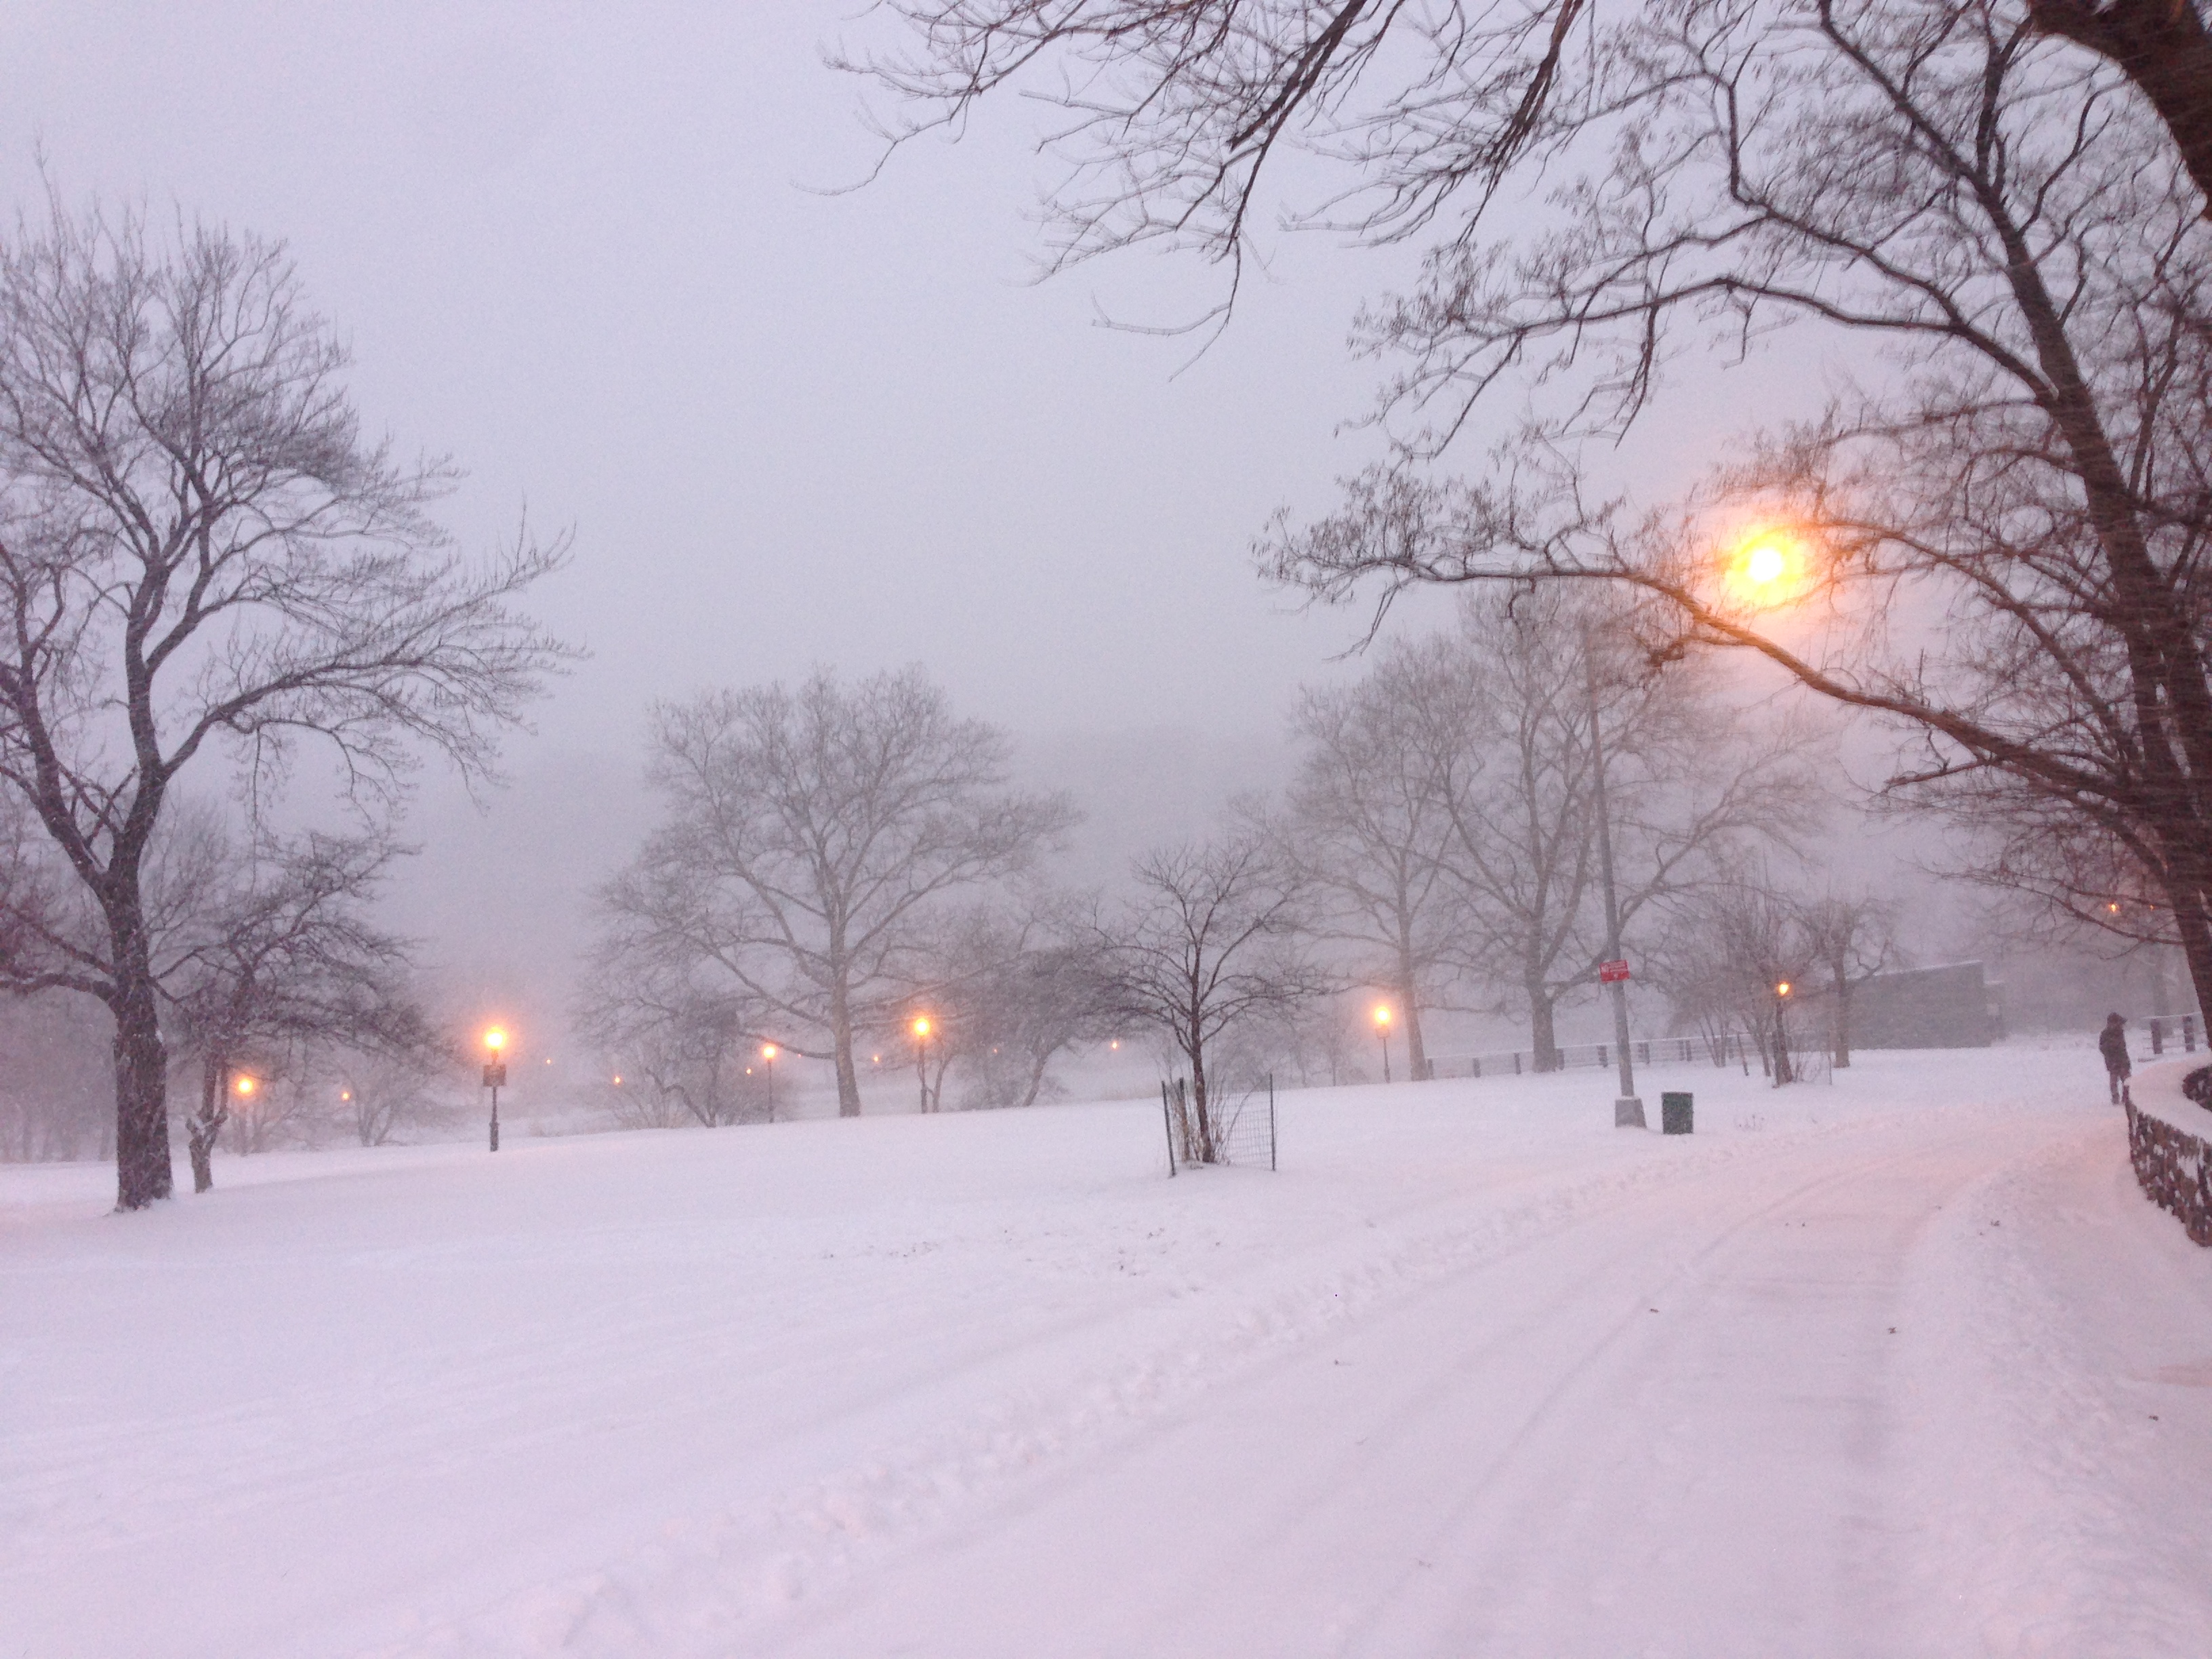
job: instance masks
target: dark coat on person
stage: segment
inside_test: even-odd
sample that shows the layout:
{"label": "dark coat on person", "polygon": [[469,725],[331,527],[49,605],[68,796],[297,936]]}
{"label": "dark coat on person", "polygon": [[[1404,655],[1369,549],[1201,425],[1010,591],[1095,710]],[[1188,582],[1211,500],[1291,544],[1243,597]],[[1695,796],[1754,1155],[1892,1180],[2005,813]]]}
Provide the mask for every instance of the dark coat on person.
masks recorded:
{"label": "dark coat on person", "polygon": [[2109,1072],[2123,1075],[2131,1073],[2131,1062],[2128,1048],[2126,1032],[2122,1025],[2108,1023],[2100,1032],[2098,1046]]}

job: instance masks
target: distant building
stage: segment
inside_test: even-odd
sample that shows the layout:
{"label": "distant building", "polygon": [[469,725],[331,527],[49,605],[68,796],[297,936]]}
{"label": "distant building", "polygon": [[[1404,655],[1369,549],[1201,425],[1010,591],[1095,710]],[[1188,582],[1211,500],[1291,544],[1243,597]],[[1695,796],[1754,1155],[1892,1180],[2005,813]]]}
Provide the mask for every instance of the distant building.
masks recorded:
{"label": "distant building", "polygon": [[[1851,1000],[1850,1041],[1852,1049],[1907,1049],[1986,1047],[2005,1034],[2002,985],[1984,980],[1983,962],[1973,962],[1879,974],[1858,984]],[[1829,994],[1822,993],[1807,998],[1808,1007],[1823,1022],[1828,1018]]]}

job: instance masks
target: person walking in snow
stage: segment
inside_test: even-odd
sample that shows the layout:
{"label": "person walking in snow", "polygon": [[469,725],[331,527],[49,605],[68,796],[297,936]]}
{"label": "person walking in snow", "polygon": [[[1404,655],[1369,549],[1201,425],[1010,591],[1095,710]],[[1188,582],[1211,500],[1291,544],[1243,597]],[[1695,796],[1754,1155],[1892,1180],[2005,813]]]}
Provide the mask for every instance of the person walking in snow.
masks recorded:
{"label": "person walking in snow", "polygon": [[2125,1092],[2127,1081],[2131,1075],[2131,1064],[2125,1031],[2126,1019],[2119,1012],[2109,1013],[2097,1043],[2106,1068],[2112,1103],[2120,1103]]}

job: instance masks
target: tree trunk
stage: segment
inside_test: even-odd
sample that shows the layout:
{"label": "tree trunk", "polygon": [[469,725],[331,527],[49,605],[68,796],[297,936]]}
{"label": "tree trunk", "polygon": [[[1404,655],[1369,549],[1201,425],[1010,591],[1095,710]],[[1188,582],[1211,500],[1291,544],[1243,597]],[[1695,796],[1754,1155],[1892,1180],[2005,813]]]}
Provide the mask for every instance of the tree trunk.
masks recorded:
{"label": "tree trunk", "polygon": [[118,1211],[137,1210],[173,1195],[173,1174],[166,1101],[167,1060],[150,975],[141,968],[134,973],[127,966],[119,970],[113,1008],[115,1017],[116,1133]]}
{"label": "tree trunk", "polygon": [[1561,1058],[1556,1041],[1553,1001],[1547,990],[1540,986],[1532,985],[1527,988],[1530,1006],[1532,1039],[1532,1070],[1540,1073],[1561,1070]]}
{"label": "tree trunk", "polygon": [[2039,30],[2079,44],[2111,61],[2143,94],[2173,138],[2187,171],[2207,202],[2207,216],[2212,217],[2212,39],[2191,0],[2029,0],[2029,18]]}
{"label": "tree trunk", "polygon": [[2183,899],[2172,906],[2183,953],[2186,961],[2197,1008],[2208,1017],[2208,1028],[2212,1028],[2212,922],[2200,898],[2193,902]]}
{"label": "tree trunk", "polygon": [[211,1060],[203,1065],[202,1091],[198,1110],[187,1120],[187,1143],[196,1194],[210,1191],[213,1186],[211,1157],[224,1121],[228,1066]]}
{"label": "tree trunk", "polygon": [[830,1011],[833,1054],[840,1118],[855,1118],[861,1115],[861,1103],[854,1058],[852,1024],[847,993],[841,983],[833,993]]}
{"label": "tree trunk", "polygon": [[1052,1055],[1048,1054],[1036,1060],[1031,1067],[1025,1091],[1019,1103],[1024,1109],[1033,1106],[1036,1102],[1047,1077]]}
{"label": "tree trunk", "polygon": [[1417,976],[1401,952],[1400,983],[1397,988],[1404,1018],[1409,1081],[1420,1082],[1428,1079],[1427,1063],[1417,999]]}
{"label": "tree trunk", "polygon": [[1197,1144],[1194,1149],[1199,1162],[1209,1164],[1217,1162],[1214,1134],[1205,1073],[1201,1042],[1194,1040],[1188,1055],[1192,1066],[1191,1091],[1193,1119],[1196,1131]]}

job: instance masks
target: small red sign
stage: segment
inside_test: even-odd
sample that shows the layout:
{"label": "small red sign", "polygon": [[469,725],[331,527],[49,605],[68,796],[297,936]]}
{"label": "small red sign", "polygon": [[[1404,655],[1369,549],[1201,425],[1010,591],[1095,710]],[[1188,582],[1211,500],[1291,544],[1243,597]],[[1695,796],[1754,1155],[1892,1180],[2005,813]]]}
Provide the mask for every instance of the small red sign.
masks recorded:
{"label": "small red sign", "polygon": [[1625,958],[1601,962],[1599,967],[1599,978],[1601,984],[1629,981],[1632,975],[1629,963]]}

